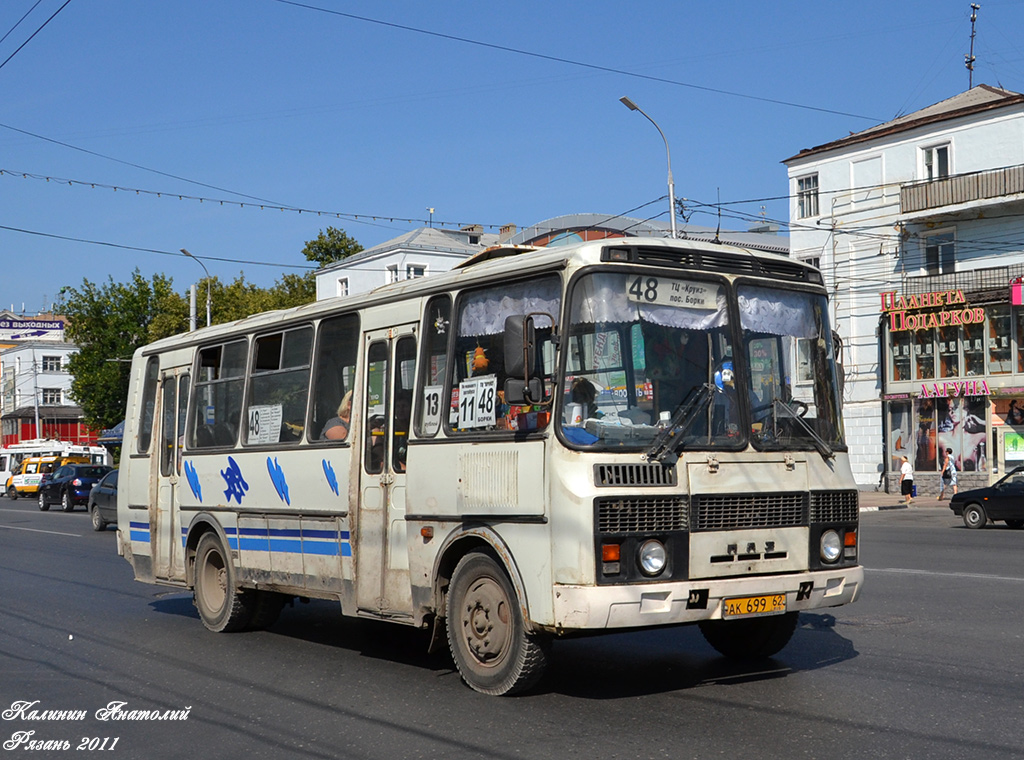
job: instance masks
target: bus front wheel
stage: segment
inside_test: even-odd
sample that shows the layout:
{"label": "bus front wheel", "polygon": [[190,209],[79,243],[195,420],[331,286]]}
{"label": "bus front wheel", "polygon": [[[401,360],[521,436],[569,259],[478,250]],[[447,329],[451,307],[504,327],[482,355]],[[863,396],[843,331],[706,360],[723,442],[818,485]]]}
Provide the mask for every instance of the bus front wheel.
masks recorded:
{"label": "bus front wheel", "polygon": [[253,614],[250,596],[236,587],[234,568],[218,537],[211,532],[200,537],[196,551],[194,581],[194,601],[204,626],[215,632],[230,632],[242,630],[248,626]]}
{"label": "bus front wheel", "polygon": [[761,659],[773,656],[786,646],[795,631],[798,615],[797,611],[768,617],[733,620],[710,620],[699,623],[700,630],[707,642],[722,655],[735,659]]}
{"label": "bus front wheel", "polygon": [[467,685],[479,692],[492,695],[509,695],[529,689],[540,679],[547,664],[547,641],[528,634],[519,603],[510,579],[498,562],[489,553],[473,552],[463,557],[455,568],[447,594],[446,617],[449,645],[456,666]]}

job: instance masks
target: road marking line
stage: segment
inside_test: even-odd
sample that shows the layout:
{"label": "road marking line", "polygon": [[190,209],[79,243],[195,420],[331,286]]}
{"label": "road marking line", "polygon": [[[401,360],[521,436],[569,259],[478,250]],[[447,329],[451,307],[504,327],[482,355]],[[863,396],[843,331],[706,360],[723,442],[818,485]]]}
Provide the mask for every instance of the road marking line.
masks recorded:
{"label": "road marking line", "polygon": [[32,532],[37,532],[47,534],[74,537],[81,537],[81,534],[73,534],[61,532],[20,527],[4,525],[0,525],[0,528],[6,529],[27,531]]}
{"label": "road marking line", "polygon": [[1018,582],[1024,582],[1024,578],[971,573],[957,573],[917,570],[896,568],[866,568],[864,569],[869,572],[891,573],[945,577],[968,579],[993,580],[1000,580]]}

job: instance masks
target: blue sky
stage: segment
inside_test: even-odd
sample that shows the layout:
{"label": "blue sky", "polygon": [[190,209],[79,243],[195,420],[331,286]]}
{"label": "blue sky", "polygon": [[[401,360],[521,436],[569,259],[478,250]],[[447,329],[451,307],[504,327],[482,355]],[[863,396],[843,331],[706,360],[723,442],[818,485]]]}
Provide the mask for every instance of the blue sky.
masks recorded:
{"label": "blue sky", "polygon": [[[435,225],[528,225],[557,215],[584,212],[667,217],[665,148],[653,125],[617,101],[626,94],[660,124],[671,146],[677,197],[692,199],[694,224],[715,226],[714,210],[700,204],[728,203],[722,227],[745,230],[751,216],[787,219],[785,157],[967,90],[970,3],[959,0],[828,2],[579,2],[455,3],[246,0],[3,0],[0,9],[0,134],[0,306],[33,313],[47,308],[63,286],[165,272],[181,292],[203,275],[200,265],[177,252],[185,247],[225,282],[243,272],[249,281],[268,286],[285,272],[303,272],[302,246],[328,225],[340,227],[368,247],[424,224],[431,206]],[[1024,92],[1024,0],[982,0],[978,15],[974,81]]]}

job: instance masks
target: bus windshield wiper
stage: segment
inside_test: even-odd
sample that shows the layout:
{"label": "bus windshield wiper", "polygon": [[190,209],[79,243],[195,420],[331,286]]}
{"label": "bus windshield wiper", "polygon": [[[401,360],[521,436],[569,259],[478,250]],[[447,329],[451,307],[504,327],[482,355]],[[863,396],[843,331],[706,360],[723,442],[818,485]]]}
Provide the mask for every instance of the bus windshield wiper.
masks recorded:
{"label": "bus windshield wiper", "polygon": [[645,452],[644,457],[649,461],[656,460],[666,466],[674,465],[679,458],[677,451],[682,442],[684,434],[706,407],[714,392],[714,386],[706,383],[684,403],[680,405],[665,428],[655,437],[650,448]]}
{"label": "bus windshield wiper", "polygon": [[[817,433],[792,405],[785,401],[777,397],[772,399],[772,407],[773,421],[777,421],[779,416],[783,416],[788,417],[796,421],[810,437],[814,443],[815,447],[825,459],[829,459],[835,456],[834,452],[830,445],[822,438]],[[780,408],[785,414],[779,415],[777,411]]]}

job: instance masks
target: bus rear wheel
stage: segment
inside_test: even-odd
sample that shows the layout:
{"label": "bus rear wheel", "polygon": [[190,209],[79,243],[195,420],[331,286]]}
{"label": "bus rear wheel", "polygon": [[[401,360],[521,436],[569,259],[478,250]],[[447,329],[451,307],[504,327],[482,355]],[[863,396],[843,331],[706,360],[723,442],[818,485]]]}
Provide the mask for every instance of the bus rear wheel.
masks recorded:
{"label": "bus rear wheel", "polygon": [[547,664],[547,641],[528,634],[519,603],[510,579],[498,562],[489,553],[473,552],[463,557],[455,568],[447,594],[446,617],[449,645],[456,666],[465,682],[476,691],[491,695],[509,695],[529,689],[540,679]]}
{"label": "bus rear wheel", "polygon": [[709,620],[698,623],[700,630],[707,642],[721,654],[732,659],[761,659],[771,657],[783,649],[790,640],[796,628],[798,617],[798,612],[790,612],[768,617],[735,620]]}
{"label": "bus rear wheel", "polygon": [[253,600],[250,594],[237,588],[235,582],[235,572],[229,556],[218,537],[212,533],[207,533],[200,538],[196,549],[194,580],[194,601],[204,626],[215,632],[231,632],[243,630],[249,625],[253,615]]}

